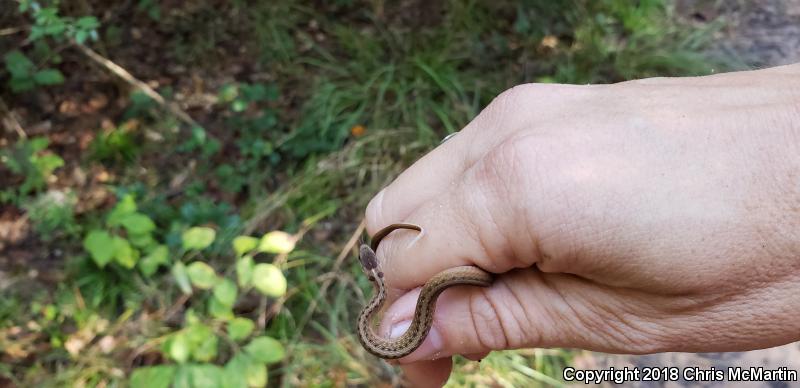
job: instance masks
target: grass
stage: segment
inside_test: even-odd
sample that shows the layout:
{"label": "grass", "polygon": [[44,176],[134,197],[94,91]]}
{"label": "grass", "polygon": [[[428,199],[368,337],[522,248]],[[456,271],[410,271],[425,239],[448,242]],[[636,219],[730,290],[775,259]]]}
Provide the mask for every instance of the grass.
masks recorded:
{"label": "grass", "polygon": [[[291,0],[238,2],[228,9],[215,9],[210,1],[169,8],[148,2],[106,26],[116,36],[132,28],[161,31],[162,47],[141,47],[144,52],[166,48],[171,61],[207,74],[235,65],[249,70],[208,80],[217,94],[233,79],[257,90],[275,90],[276,96],[246,97],[238,107],[218,99],[201,121],[206,128],[187,137],[175,129],[175,120],[134,105],[119,120],[139,120],[137,126],[121,122],[106,131],[98,129],[89,155],[72,165],[101,166],[118,178],[108,183],[117,193],[136,192],[143,212],[153,219],[163,243],[174,245],[185,227],[211,224],[228,241],[239,233],[254,235],[276,228],[291,231],[301,238],[297,249],[279,260],[290,285],[286,296],[266,301],[244,313],[264,326],[262,331],[284,343],[288,357],[269,370],[271,386],[367,386],[400,381],[399,371],[363,352],[354,336],[355,315],[371,290],[346,243],[357,233],[367,200],[416,159],[435,146],[444,135],[459,130],[501,91],[523,82],[602,83],[649,76],[706,74],[715,68],[699,52],[710,30],[686,28],[663,1],[484,2],[463,0],[410,4],[340,1],[312,6]],[[191,303],[184,304],[168,270],[146,278],[135,272],[96,268],[81,247],[80,238],[62,238],[45,248],[64,250],[68,255],[63,285],[28,296],[23,292],[0,303],[0,344],[18,346],[18,355],[0,359],[0,375],[19,385],[119,385],[137,367],[168,362],[160,350],[168,334],[182,325]],[[560,371],[572,362],[575,351],[533,349],[492,353],[479,364],[458,358],[448,386],[560,386]],[[60,213],[41,217],[47,230],[57,230],[60,222],[70,224],[70,236],[101,222],[108,209],[101,206],[74,217]],[[227,243],[210,247],[209,260],[223,273],[232,273],[233,263]],[[66,343],[83,340],[81,351],[71,352]],[[119,44],[108,40],[108,55],[114,56]],[[223,362],[230,355],[222,351],[217,360]],[[148,131],[163,135],[152,141]],[[140,67],[135,61],[122,66]]]}

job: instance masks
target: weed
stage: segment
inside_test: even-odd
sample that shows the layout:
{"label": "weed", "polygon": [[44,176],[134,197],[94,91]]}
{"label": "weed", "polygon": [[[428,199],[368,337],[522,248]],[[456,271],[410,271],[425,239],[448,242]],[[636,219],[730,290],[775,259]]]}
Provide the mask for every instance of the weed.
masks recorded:
{"label": "weed", "polygon": [[50,140],[45,138],[22,139],[9,149],[0,151],[0,162],[14,174],[22,178],[22,182],[16,188],[12,187],[3,188],[0,198],[3,202],[18,203],[19,199],[33,192],[43,189],[46,185],[54,170],[63,165],[64,161],[58,156],[46,150]]}
{"label": "weed", "polygon": [[39,195],[32,200],[23,205],[34,228],[44,242],[50,242],[59,237],[74,237],[80,232],[80,226],[76,221],[74,215],[77,199],[74,193],[52,190]]}

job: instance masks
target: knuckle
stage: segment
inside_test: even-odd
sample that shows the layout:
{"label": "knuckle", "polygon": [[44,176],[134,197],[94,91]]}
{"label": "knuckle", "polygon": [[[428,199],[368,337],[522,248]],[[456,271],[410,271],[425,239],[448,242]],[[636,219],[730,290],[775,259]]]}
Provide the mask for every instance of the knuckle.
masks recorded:
{"label": "knuckle", "polygon": [[509,343],[506,329],[501,322],[499,311],[487,296],[483,292],[472,294],[469,302],[470,316],[472,319],[472,324],[477,337],[477,340],[482,349],[497,350],[508,348]]}

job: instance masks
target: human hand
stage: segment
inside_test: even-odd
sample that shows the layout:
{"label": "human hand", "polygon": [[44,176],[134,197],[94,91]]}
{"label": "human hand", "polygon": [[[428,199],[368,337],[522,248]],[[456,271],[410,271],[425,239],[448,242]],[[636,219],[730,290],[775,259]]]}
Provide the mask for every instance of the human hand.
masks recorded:
{"label": "human hand", "polygon": [[405,222],[422,225],[424,234],[398,230],[385,239],[378,250],[393,303],[382,319],[382,335],[401,335],[413,313],[420,285],[439,271],[459,265],[475,265],[498,275],[491,288],[460,287],[446,291],[439,300],[431,333],[419,349],[401,360],[409,380],[419,386],[444,384],[451,370],[450,355],[463,354],[474,360],[493,350],[533,347],[571,347],[615,353],[650,353],[668,351],[733,351],[769,347],[800,340],[800,206],[800,65],[692,78],[659,78],[595,86],[522,85],[503,93],[460,133],[418,161],[369,202],[366,227],[371,234],[390,223]]}

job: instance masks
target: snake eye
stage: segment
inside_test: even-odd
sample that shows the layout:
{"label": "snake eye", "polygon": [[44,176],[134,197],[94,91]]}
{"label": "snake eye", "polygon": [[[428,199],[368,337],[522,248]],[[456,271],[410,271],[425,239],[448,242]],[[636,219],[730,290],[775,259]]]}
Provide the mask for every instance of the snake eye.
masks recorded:
{"label": "snake eye", "polygon": [[379,278],[383,278],[384,274],[384,273],[379,271],[377,274]]}

